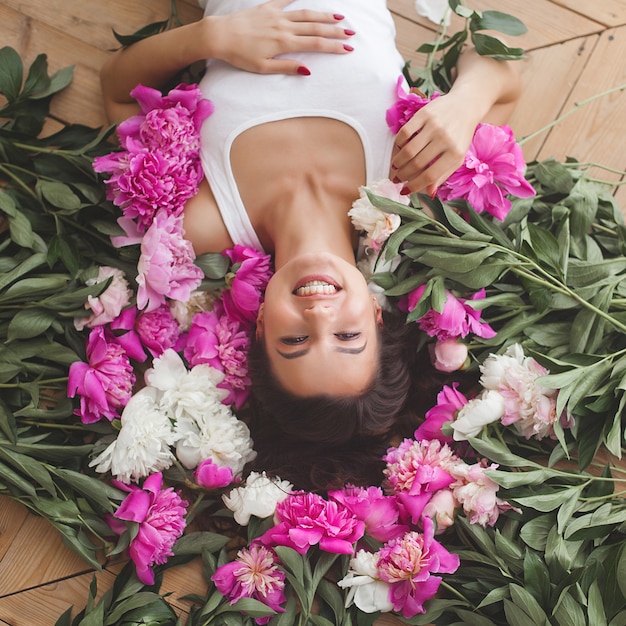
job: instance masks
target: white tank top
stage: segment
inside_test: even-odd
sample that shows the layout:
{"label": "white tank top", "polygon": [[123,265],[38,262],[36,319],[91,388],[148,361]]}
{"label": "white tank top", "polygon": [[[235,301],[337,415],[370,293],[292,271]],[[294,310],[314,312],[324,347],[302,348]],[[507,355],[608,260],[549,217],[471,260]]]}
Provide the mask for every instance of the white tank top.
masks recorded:
{"label": "white tank top", "polygon": [[[367,183],[387,177],[393,145],[393,136],[385,123],[385,112],[395,100],[395,87],[404,62],[395,45],[395,28],[385,0],[295,0],[287,6],[286,11],[306,8],[346,15],[337,26],[354,30],[356,34],[348,40],[354,51],[344,55],[313,53],[289,54],[289,58],[299,60],[311,70],[311,76],[262,75],[241,71],[226,63],[216,60],[207,60],[207,72],[199,84],[203,95],[213,101],[216,110],[203,124],[201,131],[201,156],[203,168],[226,227],[234,243],[263,249],[245,209],[231,169],[230,152],[235,138],[249,128],[263,123],[298,117],[325,117],[345,122],[359,134],[364,150]],[[260,4],[265,0],[206,0],[205,15],[221,15]],[[259,158],[271,158],[270,154]]]}

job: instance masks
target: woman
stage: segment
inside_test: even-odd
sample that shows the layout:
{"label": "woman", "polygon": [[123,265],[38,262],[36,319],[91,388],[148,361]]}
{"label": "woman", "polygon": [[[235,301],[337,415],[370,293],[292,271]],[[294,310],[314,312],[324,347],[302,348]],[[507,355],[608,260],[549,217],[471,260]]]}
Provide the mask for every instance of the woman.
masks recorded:
{"label": "woman", "polygon": [[[198,194],[185,205],[184,228],[197,254],[221,251],[239,243],[261,248],[273,255],[275,266],[258,319],[257,339],[268,365],[255,368],[271,372],[275,384],[263,383],[261,391],[273,386],[272,396],[261,400],[261,407],[275,414],[280,407],[294,438],[318,441],[323,434],[334,443],[384,432],[405,402],[410,381],[406,368],[393,374],[393,385],[383,382],[393,362],[405,360],[406,342],[393,351],[381,349],[382,314],[355,263],[357,238],[347,214],[360,186],[388,176],[405,183],[406,191],[432,193],[460,165],[478,122],[502,123],[518,94],[518,80],[511,65],[468,52],[462,56],[453,89],[424,108],[394,137],[385,125],[385,111],[394,101],[395,85],[404,63],[394,44],[394,24],[383,0],[207,0],[204,19],[144,40],[112,56],[101,71],[106,110],[111,121],[120,121],[138,112],[128,93],[139,83],[161,88],[189,63],[209,59],[200,90],[215,104],[215,112],[203,123],[201,156],[206,177]],[[315,421],[301,412],[314,406],[313,400],[340,400],[340,405],[318,407]],[[375,389],[375,401],[363,401]]]}

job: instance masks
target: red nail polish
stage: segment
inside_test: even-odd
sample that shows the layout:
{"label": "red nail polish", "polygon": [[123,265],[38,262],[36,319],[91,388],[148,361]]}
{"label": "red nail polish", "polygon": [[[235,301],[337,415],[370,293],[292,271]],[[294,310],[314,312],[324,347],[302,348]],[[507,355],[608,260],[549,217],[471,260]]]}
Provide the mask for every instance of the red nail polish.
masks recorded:
{"label": "red nail polish", "polygon": [[343,46],[346,51],[350,52],[354,50],[355,49],[351,46],[347,44],[344,44]]}
{"label": "red nail polish", "polygon": [[430,195],[431,199],[434,199],[436,197],[438,190],[438,188],[434,188]]}
{"label": "red nail polish", "polygon": [[352,36],[356,34],[354,30],[348,29],[344,29],[344,32],[346,36]]}
{"label": "red nail polish", "polygon": [[405,188],[404,186],[400,192],[401,195],[408,195],[412,192],[411,191],[406,185]]}
{"label": "red nail polish", "polygon": [[395,184],[400,184],[402,182],[397,176],[393,178],[392,182]]}
{"label": "red nail polish", "polygon": [[311,73],[309,69],[307,67],[303,66],[299,66],[297,69],[297,73],[303,76],[309,76]]}
{"label": "red nail polish", "polygon": [[345,16],[344,16],[340,14],[334,14],[333,16],[335,20],[339,21],[344,19]]}

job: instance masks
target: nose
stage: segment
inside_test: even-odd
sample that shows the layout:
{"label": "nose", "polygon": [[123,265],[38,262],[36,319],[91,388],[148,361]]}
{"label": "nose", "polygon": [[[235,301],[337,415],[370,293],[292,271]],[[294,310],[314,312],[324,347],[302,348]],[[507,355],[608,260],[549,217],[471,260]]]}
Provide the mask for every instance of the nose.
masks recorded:
{"label": "nose", "polygon": [[315,318],[329,318],[333,316],[335,312],[335,307],[327,304],[315,303],[308,306],[303,310],[303,314],[308,317]]}

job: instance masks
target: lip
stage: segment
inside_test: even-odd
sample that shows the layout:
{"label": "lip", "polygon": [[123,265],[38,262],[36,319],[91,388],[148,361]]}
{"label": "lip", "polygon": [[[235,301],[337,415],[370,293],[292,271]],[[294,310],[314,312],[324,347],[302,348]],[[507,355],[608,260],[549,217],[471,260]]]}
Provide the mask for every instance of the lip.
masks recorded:
{"label": "lip", "polygon": [[[316,274],[314,275],[308,275],[303,277],[299,279],[294,288],[292,293],[294,293],[301,287],[312,281],[318,281],[325,282],[335,287],[338,291],[342,289],[342,286],[333,278],[327,275]],[[309,296],[299,296],[302,297],[311,297]]]}

